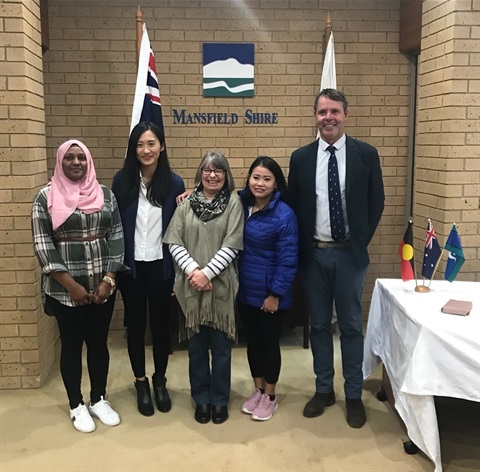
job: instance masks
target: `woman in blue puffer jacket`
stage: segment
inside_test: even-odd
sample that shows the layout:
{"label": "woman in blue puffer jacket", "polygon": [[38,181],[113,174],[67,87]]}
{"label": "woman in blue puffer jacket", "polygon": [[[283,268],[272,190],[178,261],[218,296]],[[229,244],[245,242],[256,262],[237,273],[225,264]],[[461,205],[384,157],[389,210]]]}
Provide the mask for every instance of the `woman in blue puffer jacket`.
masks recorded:
{"label": "woman in blue puffer jacket", "polygon": [[281,360],[279,340],[284,313],[292,305],[292,286],[296,272],[298,255],[298,228],[294,211],[285,203],[286,187],[285,178],[278,163],[270,157],[260,156],[250,167],[245,188],[239,192],[245,211],[244,250],[239,259],[239,311],[248,337],[247,355],[255,390],[242,406],[242,412],[252,415],[252,419],[262,421],[269,420],[278,407],[274,390],[280,374]]}

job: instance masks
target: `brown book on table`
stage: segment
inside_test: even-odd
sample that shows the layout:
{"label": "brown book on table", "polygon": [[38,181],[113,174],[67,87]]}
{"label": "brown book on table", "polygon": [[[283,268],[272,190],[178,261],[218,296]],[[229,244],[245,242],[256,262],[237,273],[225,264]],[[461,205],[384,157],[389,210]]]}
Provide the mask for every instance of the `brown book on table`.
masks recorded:
{"label": "brown book on table", "polygon": [[451,299],[442,307],[441,311],[444,313],[465,316],[469,314],[472,308],[472,302],[468,301],[455,300]]}

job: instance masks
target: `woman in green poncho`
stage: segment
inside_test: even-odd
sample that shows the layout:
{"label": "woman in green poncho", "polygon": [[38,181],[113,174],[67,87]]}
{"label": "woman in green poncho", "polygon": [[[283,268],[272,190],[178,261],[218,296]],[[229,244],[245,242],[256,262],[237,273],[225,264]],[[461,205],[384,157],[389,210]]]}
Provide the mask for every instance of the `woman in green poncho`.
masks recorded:
{"label": "woman in green poncho", "polygon": [[[223,154],[217,151],[211,151],[204,156],[196,173],[194,190],[188,199],[178,207],[169,225],[164,241],[169,244],[170,251],[176,263],[176,279],[174,289],[185,318],[185,335],[189,340],[189,373],[192,397],[196,404],[195,419],[200,423],[212,422],[219,424],[227,420],[231,381],[231,354],[232,342],[236,337],[234,304],[238,288],[236,260],[239,251],[243,249],[243,209],[238,195],[231,193],[234,189],[234,181],[228,162]],[[210,351],[212,360],[210,369]]]}

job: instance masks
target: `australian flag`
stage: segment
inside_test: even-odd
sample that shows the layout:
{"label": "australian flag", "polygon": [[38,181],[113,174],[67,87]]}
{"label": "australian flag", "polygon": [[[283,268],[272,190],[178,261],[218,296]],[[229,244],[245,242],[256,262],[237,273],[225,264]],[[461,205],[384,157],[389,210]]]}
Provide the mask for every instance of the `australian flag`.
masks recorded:
{"label": "australian flag", "polygon": [[135,94],[131,123],[131,129],[141,121],[149,121],[156,124],[163,130],[163,121],[160,94],[156,70],[155,60],[145,24],[144,23],[138,66]]}
{"label": "australian flag", "polygon": [[424,253],[422,271],[422,276],[426,278],[431,280],[433,276],[436,264],[441,254],[441,249],[438,242],[433,226],[430,221],[428,223],[426,236]]}

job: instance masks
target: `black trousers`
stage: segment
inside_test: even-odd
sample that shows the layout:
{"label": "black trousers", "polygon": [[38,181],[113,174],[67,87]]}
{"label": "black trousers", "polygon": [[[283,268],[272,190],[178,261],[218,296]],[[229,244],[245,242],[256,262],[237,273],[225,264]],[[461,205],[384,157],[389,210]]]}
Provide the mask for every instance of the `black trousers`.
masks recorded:
{"label": "black trousers", "polygon": [[109,355],[107,339],[115,301],[115,292],[105,304],[93,304],[75,307],[68,307],[47,295],[47,303],[57,319],[60,333],[61,343],[60,368],[62,377],[69,400],[70,408],[73,409],[83,402],[83,397],[81,391],[82,369],[82,351],[84,341],[87,347],[87,366],[89,374],[91,387],[90,394],[91,403],[99,402],[101,396],[105,396],[109,363]]}
{"label": "black trousers", "polygon": [[239,303],[239,310],[247,335],[247,356],[250,368],[251,374],[253,378],[264,378],[267,383],[272,384],[276,384],[279,378],[281,366],[281,355],[279,341],[285,311],[281,310],[274,314],[266,313],[259,308],[241,303]]}
{"label": "black trousers", "polygon": [[127,340],[129,356],[134,376],[140,378],[146,375],[145,364],[145,335],[147,323],[147,313],[149,314],[150,328],[152,336],[154,365],[156,377],[161,379],[165,376],[171,347],[169,329],[169,316],[173,279],[165,280],[163,276],[163,260],[158,260],[149,262],[136,261],[136,279],[128,274],[120,274],[119,285],[125,308],[125,325],[127,329]]}

